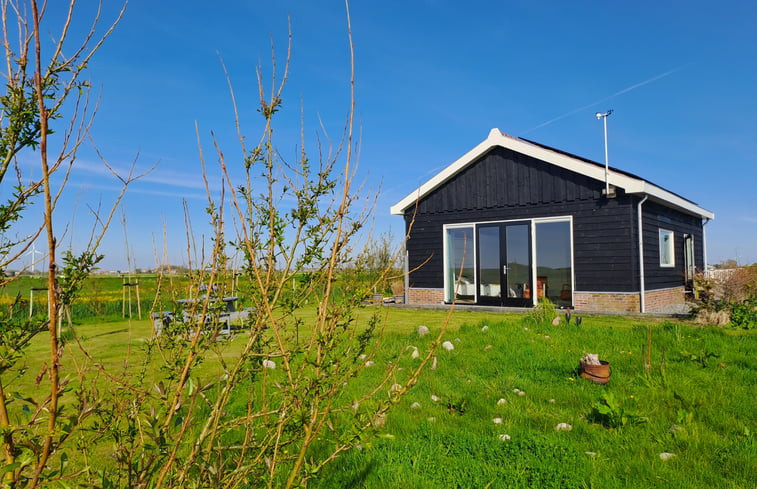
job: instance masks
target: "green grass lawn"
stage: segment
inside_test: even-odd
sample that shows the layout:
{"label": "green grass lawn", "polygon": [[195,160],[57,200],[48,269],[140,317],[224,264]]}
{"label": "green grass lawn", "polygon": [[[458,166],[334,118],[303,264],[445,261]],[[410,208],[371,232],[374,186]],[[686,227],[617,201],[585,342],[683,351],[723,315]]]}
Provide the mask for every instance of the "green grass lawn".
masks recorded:
{"label": "green grass lawn", "polygon": [[[757,336],[752,332],[697,327],[677,322],[654,323],[653,370],[648,374],[644,372],[642,350],[647,334],[647,321],[600,317],[585,318],[582,326],[531,326],[521,317],[486,317],[456,312],[467,319],[465,325],[453,328],[447,336],[456,349],[438,352],[437,370],[426,370],[418,386],[391,413],[381,436],[344,456],[328,469],[315,487],[433,488],[464,487],[540,488],[555,487],[667,487],[753,487],[757,472],[756,414]],[[429,337],[419,338],[413,326],[424,324],[437,329],[441,318],[404,316],[405,312],[390,314],[389,321],[406,325],[404,333],[392,332],[385,345],[387,351],[402,351],[408,344],[423,349],[429,346]],[[576,375],[579,358],[586,352],[597,353],[612,364],[612,380],[605,386],[592,384]],[[591,412],[607,393],[619,402],[618,414],[626,414],[627,425],[604,425]],[[559,423],[570,423],[572,431],[555,431]],[[663,462],[660,453],[675,453],[673,458]],[[408,351],[402,361],[412,365]],[[503,442],[499,435],[509,435],[510,439]],[[634,425],[634,417],[646,420]]]}
{"label": "green grass lawn", "polygon": [[[757,384],[757,332],[699,327],[680,322],[616,317],[585,317],[581,325],[534,325],[525,316],[461,311],[453,313],[446,339],[453,343],[454,351],[438,350],[436,369],[427,368],[417,386],[393,409],[379,435],[341,456],[312,482],[313,487],[431,488],[466,487],[541,488],[684,487],[751,488],[757,474],[757,402],[754,395]],[[348,385],[344,396],[353,396],[381,374],[388,361],[397,361],[407,369],[421,360],[411,358],[410,344],[424,355],[445,319],[442,311],[385,308],[386,333],[374,365]],[[109,369],[120,369],[127,360],[135,364],[142,354],[141,346],[151,333],[149,320],[78,325],[77,332],[86,348]],[[612,378],[608,386],[595,385],[577,376],[578,359],[589,351],[612,363]],[[34,389],[33,381],[47,357],[45,335],[36,338],[27,353],[27,374],[12,381],[7,391]],[[607,421],[591,413],[607,393],[620,403],[613,412],[619,421]],[[642,348],[647,342],[647,325],[653,325],[653,369],[648,373],[644,372]],[[219,343],[218,354],[233,357],[244,337]],[[209,359],[195,372],[198,377],[218,376],[218,363]],[[76,347],[68,343],[62,373],[73,373]],[[422,338],[415,331],[420,324],[429,327],[432,333]],[[555,431],[559,422],[571,424],[571,431]],[[676,456],[663,462],[659,455],[665,451]],[[367,308],[360,313],[365,318],[375,309]]]}

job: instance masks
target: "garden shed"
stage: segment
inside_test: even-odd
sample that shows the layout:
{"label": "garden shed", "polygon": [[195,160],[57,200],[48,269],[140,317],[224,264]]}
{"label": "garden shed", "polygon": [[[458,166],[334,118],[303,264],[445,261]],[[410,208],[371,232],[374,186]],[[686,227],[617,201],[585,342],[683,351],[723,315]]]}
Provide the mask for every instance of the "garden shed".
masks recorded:
{"label": "garden shed", "polygon": [[531,307],[544,296],[559,306],[584,311],[624,312],[655,312],[683,302],[692,285],[694,274],[706,267],[705,225],[715,214],[683,197],[632,174],[567,153],[492,129],[487,138],[390,208],[393,215],[403,215],[408,235],[406,249],[408,270],[407,301],[411,304],[467,303],[477,305]]}

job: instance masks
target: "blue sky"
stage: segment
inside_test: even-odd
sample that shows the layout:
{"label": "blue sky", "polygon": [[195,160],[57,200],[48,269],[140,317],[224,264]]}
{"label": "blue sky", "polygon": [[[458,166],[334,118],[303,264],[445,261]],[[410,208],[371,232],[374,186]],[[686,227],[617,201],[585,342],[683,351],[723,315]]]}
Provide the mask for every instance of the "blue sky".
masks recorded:
{"label": "blue sky", "polygon": [[[350,8],[356,55],[357,119],[361,131],[360,178],[381,192],[376,206],[374,230],[402,234],[402,218],[389,215],[389,207],[486,137],[492,127],[600,162],[604,161],[602,126],[593,115],[598,111],[615,110],[608,120],[610,164],[684,196],[715,213],[716,219],[707,225],[709,263],[734,258],[745,264],[757,261],[757,3],[743,1],[605,2],[583,1],[389,1],[354,1]],[[255,141],[262,120],[256,112],[255,67],[260,61],[269,74],[271,38],[283,62],[289,15],[293,34],[291,74],[277,131],[281,153],[293,156],[299,136],[300,106],[304,106],[306,134],[312,141],[320,118],[331,135],[340,135],[347,111],[349,70],[344,3],[337,1],[131,1],[123,21],[90,65],[89,78],[102,97],[92,136],[112,165],[124,168],[138,155],[141,168],[159,165],[149,176],[134,184],[124,202],[130,245],[139,267],[154,267],[154,245],[161,249],[165,222],[172,264],[186,263],[182,198],[187,200],[196,234],[207,232],[203,210],[205,205],[194,125],[199,124],[209,166],[215,168],[209,131],[215,132],[229,160],[239,159],[230,98],[218,55],[223,56],[235,86],[245,134]],[[87,148],[80,155],[79,168],[71,175],[71,197],[61,205],[57,219],[62,226],[74,220],[64,240],[86,238],[87,204],[112,199],[117,183],[104,175],[93,152]],[[124,269],[126,258],[123,227],[116,222],[104,243],[104,269]],[[81,1],[80,13],[85,15],[94,1]],[[211,169],[211,182],[217,182],[217,170]],[[60,21],[51,10],[49,22]]]}

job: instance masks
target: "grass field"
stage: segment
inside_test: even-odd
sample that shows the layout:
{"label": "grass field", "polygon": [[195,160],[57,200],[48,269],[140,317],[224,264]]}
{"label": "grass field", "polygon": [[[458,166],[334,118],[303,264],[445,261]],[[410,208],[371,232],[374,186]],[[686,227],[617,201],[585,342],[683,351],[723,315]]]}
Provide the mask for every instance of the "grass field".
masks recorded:
{"label": "grass field", "polygon": [[[424,371],[419,384],[395,407],[378,436],[361,444],[332,463],[311,485],[315,487],[426,488],[470,487],[535,488],[689,487],[752,488],[757,474],[757,402],[754,395],[757,384],[757,334],[753,331],[700,327],[681,322],[613,317],[585,317],[580,327],[573,324],[557,326],[532,324],[525,316],[461,311],[453,314],[447,338],[455,349],[437,351],[437,368]],[[408,368],[420,360],[411,358],[411,344],[424,354],[443,322],[444,312],[385,308],[387,330],[376,363],[346,388],[349,397],[380,375],[389,360]],[[127,358],[134,362],[141,354],[140,346],[151,333],[149,320],[82,324],[76,329],[87,349],[109,369],[119,369]],[[612,363],[612,380],[605,386],[593,384],[577,376],[578,359],[589,351]],[[14,391],[33,388],[33,380],[46,358],[45,338],[38,337],[27,352],[27,374],[11,383]],[[647,325],[653,325],[653,369],[648,373],[644,371],[642,348],[647,342]],[[224,342],[218,353],[232,357],[242,339]],[[217,376],[217,365],[208,360],[197,372],[198,376]],[[71,371],[77,349],[69,344],[62,372]],[[420,338],[415,331],[420,324],[430,328],[431,334]],[[571,431],[556,431],[558,423],[569,423]],[[670,460],[661,460],[660,453],[675,454]],[[610,405],[601,407],[603,395]]]}

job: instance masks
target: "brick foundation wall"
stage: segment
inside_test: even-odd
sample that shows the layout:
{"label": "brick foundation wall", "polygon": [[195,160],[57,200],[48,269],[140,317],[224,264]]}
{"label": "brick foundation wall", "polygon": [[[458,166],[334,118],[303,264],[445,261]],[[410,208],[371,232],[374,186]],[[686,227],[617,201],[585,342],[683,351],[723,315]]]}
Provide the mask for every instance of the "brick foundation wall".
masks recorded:
{"label": "brick foundation wall", "polygon": [[408,300],[408,304],[438,304],[444,301],[444,288],[409,288],[407,296]]}
{"label": "brick foundation wall", "polygon": [[645,292],[645,307],[647,312],[652,312],[663,309],[670,305],[677,304],[681,304],[685,302],[685,288],[683,286],[674,288],[646,291]]}
{"label": "brick foundation wall", "polygon": [[578,311],[613,312],[619,312],[638,313],[640,310],[640,297],[639,293],[623,293],[601,292],[583,292],[575,291],[573,295],[573,301],[574,309]]}

